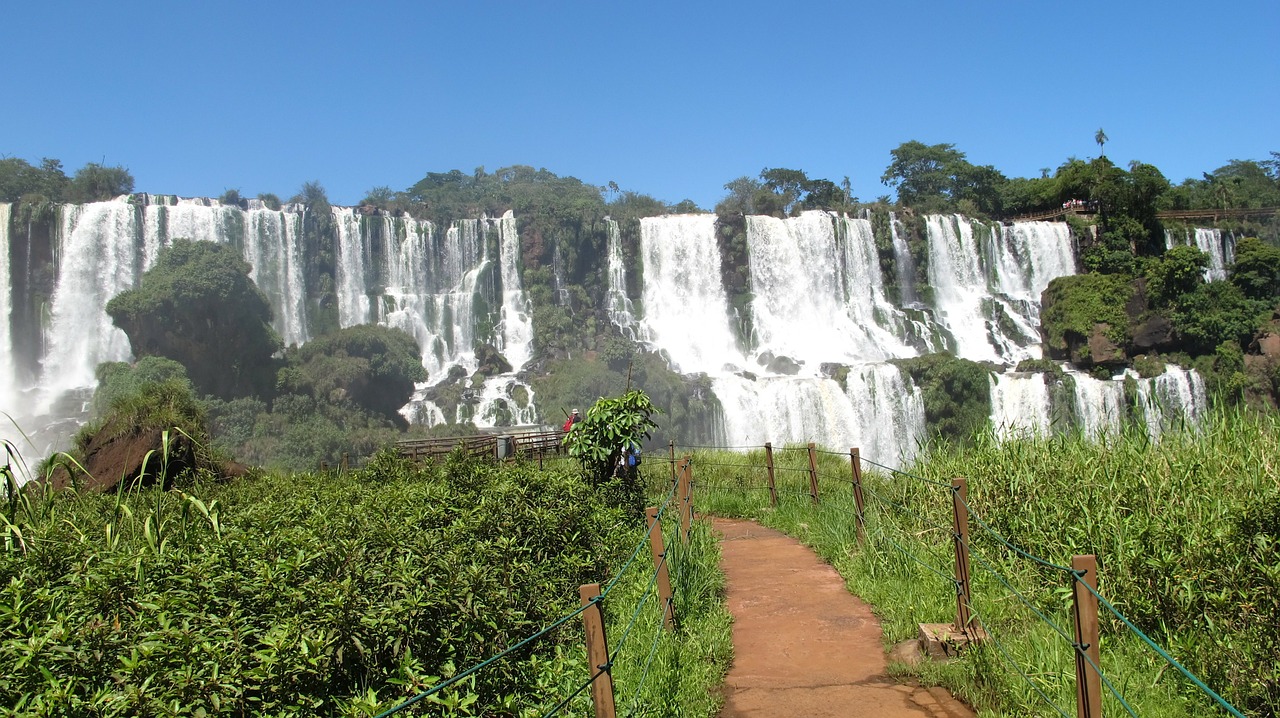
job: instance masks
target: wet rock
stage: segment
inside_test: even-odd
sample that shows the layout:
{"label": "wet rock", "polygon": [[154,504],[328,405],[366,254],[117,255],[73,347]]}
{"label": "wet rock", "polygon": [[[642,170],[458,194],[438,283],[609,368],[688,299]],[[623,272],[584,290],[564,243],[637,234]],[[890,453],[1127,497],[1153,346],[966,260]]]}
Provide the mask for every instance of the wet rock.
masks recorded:
{"label": "wet rock", "polygon": [[802,365],[791,358],[784,356],[778,356],[768,363],[767,370],[773,373],[792,375],[798,374]]}

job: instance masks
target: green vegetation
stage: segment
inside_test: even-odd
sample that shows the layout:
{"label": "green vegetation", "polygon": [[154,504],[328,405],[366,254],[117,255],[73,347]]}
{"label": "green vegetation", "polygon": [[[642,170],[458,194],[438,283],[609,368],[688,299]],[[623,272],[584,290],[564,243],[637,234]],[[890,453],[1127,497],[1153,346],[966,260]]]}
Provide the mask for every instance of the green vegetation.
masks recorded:
{"label": "green vegetation", "polygon": [[[416,466],[382,453],[365,469],[347,474],[257,475],[219,486],[196,479],[181,491],[138,489],[114,495],[9,490],[0,511],[0,586],[0,661],[7,667],[0,688],[7,715],[373,715],[500,651],[577,609],[579,584],[600,581],[624,568],[605,604],[615,658],[618,700],[686,715],[710,716],[718,706],[712,689],[729,662],[729,622],[723,606],[717,547],[705,525],[698,525],[691,542],[671,551],[680,624],[676,633],[662,632],[657,600],[640,601],[651,588],[648,551],[631,561],[632,548],[648,544],[642,528],[619,528],[619,513],[571,471],[538,471],[529,464],[496,465],[457,454],[438,464]],[[588,673],[575,623],[435,695],[406,714],[539,716],[570,694]],[[588,699],[583,695],[569,705],[580,714]],[[13,480],[14,469],[6,463],[2,478]]]}
{"label": "green vegetation", "polygon": [[158,257],[155,265],[143,275],[139,287],[117,295],[105,307],[113,322],[128,335],[135,357],[160,356],[180,362],[199,391],[227,399],[245,396],[271,394],[275,370],[272,355],[282,347],[279,338],[270,326],[271,310],[266,298],[249,277],[250,267],[230,246],[176,239]]}
{"label": "green vegetation", "polygon": [[336,403],[347,402],[396,422],[404,422],[398,411],[412,398],[415,382],[425,381],[428,375],[422,366],[418,347],[413,337],[400,330],[374,325],[357,325],[317,338],[286,354],[287,366],[281,369],[278,378],[279,390]]}
{"label": "green vegetation", "polygon": [[1116,345],[1125,346],[1128,342],[1129,319],[1124,309],[1134,291],[1126,277],[1110,274],[1082,274],[1062,277],[1053,280],[1045,291],[1042,304],[1041,323],[1049,352],[1066,353],[1086,342],[1098,324],[1106,324],[1105,336]]}
{"label": "green vegetation", "polygon": [[47,202],[70,202],[81,203],[107,200],[133,192],[134,179],[125,167],[89,163],[76,172],[72,179],[67,177],[59,160],[44,157],[37,168],[21,158],[0,158],[0,202],[21,202],[32,204]]}
{"label": "green vegetation", "polygon": [[[1140,432],[1112,435],[1097,443],[1077,435],[996,442],[988,432],[967,447],[947,445],[920,459],[909,475],[866,472],[868,546],[857,544],[847,455],[822,455],[819,465],[822,506],[810,506],[804,474],[778,471],[780,507],[769,510],[763,468],[718,468],[708,464],[743,464],[744,456],[695,455],[694,473],[702,492],[693,497],[699,511],[755,518],[807,541],[846,578],[852,591],[872,603],[884,624],[886,646],[916,636],[918,622],[951,622],[955,609],[952,567],[950,478],[968,478],[971,536],[974,609],[994,639],[953,664],[924,664],[918,671],[925,682],[943,684],[980,709],[1001,715],[1051,714],[1038,690],[1069,713],[1075,696],[1072,647],[1034,614],[1032,607],[1070,635],[1069,576],[1020,556],[994,535],[1002,536],[1020,549],[1058,565],[1069,565],[1072,554],[1097,554],[1103,597],[1234,705],[1253,715],[1274,715],[1280,707],[1280,657],[1273,633],[1280,611],[1276,566],[1280,564],[1280,493],[1269,465],[1280,450],[1280,424],[1275,417],[1218,411],[1199,428],[1167,432],[1157,447]],[[1103,671],[1140,716],[1219,715],[1205,696],[1103,609]],[[808,467],[804,451],[774,451],[780,466]],[[1126,713],[1107,692],[1106,712]],[[744,461],[762,467],[764,452],[753,452]]]}
{"label": "green vegetation", "polygon": [[583,420],[572,425],[564,439],[569,455],[578,460],[589,483],[603,495],[610,497],[610,503],[623,508],[636,520],[643,515],[644,488],[634,462],[642,443],[651,437],[651,431],[657,426],[652,417],[659,411],[642,390],[631,390],[615,398],[600,398],[588,409]]}
{"label": "green vegetation", "polygon": [[934,438],[966,444],[987,427],[991,416],[990,369],[982,364],[945,354],[939,353],[910,359],[892,360],[894,364],[911,377],[913,382],[922,392],[927,423]]}

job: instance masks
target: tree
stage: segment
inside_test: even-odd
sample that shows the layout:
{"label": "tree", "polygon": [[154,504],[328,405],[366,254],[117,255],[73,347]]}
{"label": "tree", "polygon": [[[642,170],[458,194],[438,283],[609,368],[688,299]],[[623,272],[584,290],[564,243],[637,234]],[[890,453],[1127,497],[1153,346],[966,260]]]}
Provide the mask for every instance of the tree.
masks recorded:
{"label": "tree", "polygon": [[964,153],[957,151],[952,144],[927,145],[913,140],[902,144],[890,152],[893,160],[880,179],[884,184],[896,188],[900,203],[928,211],[938,211],[954,207],[955,202],[968,199],[979,212],[997,213],[1000,203],[1000,193],[1007,178],[990,166],[976,167],[966,160]]}
{"label": "tree", "polygon": [[617,471],[618,460],[626,447],[642,445],[657,425],[652,418],[658,411],[644,391],[633,389],[616,398],[600,398],[588,411],[584,420],[574,425],[565,438],[565,443],[571,456],[579,460],[592,486],[610,498],[611,502],[627,509],[637,518],[644,514],[644,487],[636,471]]}
{"label": "tree", "polygon": [[1104,146],[1109,139],[1102,128],[1100,127],[1095,134],[1095,142],[1099,145],[1101,157],[1105,157]]}
{"label": "tree", "polygon": [[1269,245],[1254,237],[1245,237],[1238,242],[1235,249],[1235,259],[1230,272],[1230,281],[1246,296],[1255,300],[1264,300],[1273,302],[1280,293],[1280,248]]}
{"label": "tree", "polygon": [[1147,293],[1152,308],[1163,308],[1173,305],[1181,296],[1193,292],[1203,281],[1204,272],[1209,263],[1209,257],[1194,246],[1175,246],[1167,250],[1162,258],[1148,262],[1144,273],[1147,279]]}
{"label": "tree", "polygon": [[121,166],[108,167],[97,163],[89,163],[76,172],[69,185],[66,199],[72,202],[83,203],[109,200],[132,192],[134,187],[134,179],[127,169]]}
{"label": "tree", "polygon": [[20,200],[37,200],[60,201],[64,198],[68,180],[58,159],[43,158],[39,167],[35,167],[24,160],[16,158],[0,158],[0,202],[16,202]]}
{"label": "tree", "polygon": [[273,315],[267,299],[249,277],[250,266],[229,246],[178,238],[160,252],[155,265],[144,274],[138,287],[118,294],[105,307],[114,324],[128,335],[135,357],[161,356],[184,364],[191,380],[200,392],[226,398],[253,395],[269,395],[273,389],[276,363],[271,356],[281,349],[281,340],[269,324]]}
{"label": "tree", "polygon": [[280,388],[294,393],[310,395],[317,400],[339,404],[347,402],[384,416],[401,425],[406,423],[398,412],[412,397],[416,382],[426,381],[428,375],[421,363],[420,351],[413,337],[401,330],[375,325],[356,325],[312,340],[287,356],[288,366],[280,371],[278,383]]}
{"label": "tree", "polygon": [[757,192],[763,187],[761,182],[749,176],[741,176],[725,184],[724,188],[730,193],[716,205],[716,214],[731,214],[735,213],[756,214],[755,200]]}

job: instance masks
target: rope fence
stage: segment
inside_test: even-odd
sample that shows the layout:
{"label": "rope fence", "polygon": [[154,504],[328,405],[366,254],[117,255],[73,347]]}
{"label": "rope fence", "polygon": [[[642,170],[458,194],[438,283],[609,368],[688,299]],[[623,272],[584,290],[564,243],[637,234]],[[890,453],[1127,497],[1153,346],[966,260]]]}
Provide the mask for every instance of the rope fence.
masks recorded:
{"label": "rope fence", "polygon": [[[1063,717],[1071,714],[1058,705],[1017,661],[973,603],[968,559],[974,558],[982,572],[978,575],[995,581],[1055,637],[1070,648],[1076,659],[1077,715],[1086,718],[1101,716],[1103,693],[1128,715],[1138,714],[1102,666],[1100,658],[1099,606],[1109,612],[1127,629],[1221,709],[1236,718],[1244,718],[1243,714],[1209,687],[1138,628],[1098,592],[1096,561],[1093,556],[1076,556],[1069,568],[1028,551],[994,529],[974,509],[967,497],[965,479],[955,479],[950,483],[911,474],[863,457],[857,448],[844,452],[798,446],[774,447],[768,443],[761,446],[719,448],[723,451],[748,450],[753,457],[763,449],[765,465],[739,463],[699,457],[695,465],[700,469],[765,469],[769,482],[764,486],[700,480],[691,485],[710,490],[750,492],[768,489],[772,506],[778,506],[779,496],[808,496],[819,506],[819,481],[825,485],[852,486],[859,545],[874,543],[887,546],[955,590],[957,617],[949,636],[961,645],[980,646],[989,642],[998,654],[1046,705]],[[1025,561],[1066,578],[1073,595],[1073,632],[1054,620],[1004,574],[998,561],[972,550],[975,537],[996,548],[1003,561]],[[875,507],[898,514],[929,531],[938,531],[953,544],[956,562],[954,574],[891,538],[886,525],[867,532],[868,513],[862,496],[869,495]],[[862,479],[862,464],[885,471],[889,482],[880,481],[882,488],[898,486],[907,498],[929,502],[928,495],[912,496],[908,489],[891,481],[900,478],[922,486],[947,489],[953,524],[948,526],[931,517],[928,504],[915,508],[882,494]],[[850,459],[850,474],[833,474],[828,468],[818,469],[818,457]],[[808,467],[775,463],[777,453],[793,457],[798,452],[808,453]],[[779,486],[778,474],[809,474],[809,487],[797,487],[794,479]],[[968,524],[971,518],[980,530],[976,536],[969,536]]]}

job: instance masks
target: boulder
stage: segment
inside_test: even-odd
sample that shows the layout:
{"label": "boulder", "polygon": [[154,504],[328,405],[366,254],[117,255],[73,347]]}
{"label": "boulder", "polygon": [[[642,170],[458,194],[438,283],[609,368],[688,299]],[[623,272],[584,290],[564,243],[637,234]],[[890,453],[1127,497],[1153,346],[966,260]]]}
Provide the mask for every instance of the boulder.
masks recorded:
{"label": "boulder", "polygon": [[1127,355],[1123,347],[1116,345],[1107,335],[1111,327],[1106,323],[1096,323],[1091,332],[1086,345],[1088,353],[1087,358],[1082,357],[1081,364],[1103,365],[1110,364],[1127,364]]}
{"label": "boulder", "polygon": [[797,375],[802,365],[791,358],[784,356],[777,356],[768,363],[767,370],[774,373],[789,375]]}
{"label": "boulder", "polygon": [[1172,349],[1177,344],[1173,326],[1169,319],[1160,315],[1151,315],[1133,327],[1132,333],[1134,350],[1139,353]]}
{"label": "boulder", "polygon": [[56,489],[77,485],[83,490],[105,492],[119,487],[130,488],[138,482],[145,486],[159,483],[168,486],[174,476],[197,465],[195,446],[184,434],[170,431],[166,448],[161,429],[135,431],[121,430],[109,423],[91,437],[83,452],[84,460],[77,466],[69,461],[59,462],[47,481]]}

